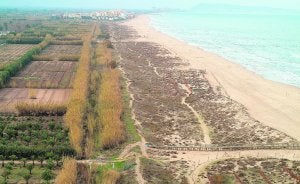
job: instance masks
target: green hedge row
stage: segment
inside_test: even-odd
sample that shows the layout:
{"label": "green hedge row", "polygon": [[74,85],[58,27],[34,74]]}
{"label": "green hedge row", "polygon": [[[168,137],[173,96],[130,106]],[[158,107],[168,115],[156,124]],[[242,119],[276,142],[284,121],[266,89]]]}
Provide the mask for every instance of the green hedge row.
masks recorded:
{"label": "green hedge row", "polygon": [[37,54],[49,44],[51,39],[51,36],[47,35],[45,38],[42,42],[28,51],[22,56],[16,60],[10,63],[4,67],[0,70],[0,88],[3,88],[8,80],[27,65],[31,60],[33,56]]}
{"label": "green hedge row", "polygon": [[49,147],[45,148],[46,147],[41,148],[37,147],[17,146],[12,146],[0,145],[0,155],[4,155],[8,158],[5,159],[9,159],[9,156],[14,155],[18,157],[19,158],[27,158],[29,159],[33,157],[31,156],[39,157],[43,157],[48,158],[46,157],[50,154],[48,153],[53,153],[54,155],[63,156],[73,156],[75,155],[75,151],[70,147],[60,146]]}
{"label": "green hedge row", "polygon": [[6,43],[9,44],[38,44],[42,42],[43,40],[43,38],[33,37],[23,37],[19,39],[6,39]]}

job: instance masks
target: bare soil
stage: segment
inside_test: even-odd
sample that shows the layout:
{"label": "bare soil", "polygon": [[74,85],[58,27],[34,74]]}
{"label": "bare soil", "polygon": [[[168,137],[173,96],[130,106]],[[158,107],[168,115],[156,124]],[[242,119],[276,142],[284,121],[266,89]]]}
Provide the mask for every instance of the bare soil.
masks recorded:
{"label": "bare soil", "polygon": [[70,55],[80,55],[82,46],[80,45],[50,45],[42,51],[40,55],[41,56],[47,56],[56,57]]}
{"label": "bare soil", "polygon": [[8,86],[10,87],[27,88],[71,88],[75,73],[76,69],[77,62],[59,61],[33,61],[23,70],[16,76],[11,78],[10,82]]}
{"label": "bare soil", "polygon": [[7,64],[12,61],[16,60],[17,58],[21,56],[28,51],[35,45],[32,44],[6,44],[2,46],[0,46],[0,64]]}
{"label": "bare soil", "polygon": [[19,102],[27,102],[45,104],[53,103],[54,104],[66,104],[68,101],[69,97],[71,93],[71,89],[33,89],[36,97],[35,99],[30,99],[29,94],[29,90],[31,89],[23,88],[3,88],[5,89],[0,89],[0,112],[3,113],[14,113],[16,112],[15,105]]}

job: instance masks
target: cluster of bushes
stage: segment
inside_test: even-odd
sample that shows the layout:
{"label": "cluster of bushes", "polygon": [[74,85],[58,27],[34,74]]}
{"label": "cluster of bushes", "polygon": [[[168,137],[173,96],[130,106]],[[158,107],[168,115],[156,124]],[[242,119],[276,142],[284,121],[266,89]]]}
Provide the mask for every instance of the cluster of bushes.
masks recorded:
{"label": "cluster of bushes", "polygon": [[21,103],[17,103],[15,107],[20,115],[25,116],[61,116],[65,114],[67,110],[67,106],[63,104],[47,104],[37,103],[19,102]]}
{"label": "cluster of bushes", "polygon": [[49,35],[47,35],[43,41],[39,44],[27,52],[22,56],[16,60],[8,64],[3,67],[2,68],[0,72],[0,88],[3,88],[8,80],[9,80],[9,78],[13,76],[27,65],[31,60],[33,56],[37,54],[48,45],[52,37]]}
{"label": "cluster of bushes", "polygon": [[69,127],[70,133],[69,132],[70,141],[77,153],[80,157],[82,155],[83,127],[83,121],[86,110],[88,91],[89,82],[90,62],[90,58],[91,50],[90,45],[93,34],[88,34],[90,35],[85,36],[80,59],[78,65],[75,77],[73,84],[73,89],[64,119],[67,126]]}

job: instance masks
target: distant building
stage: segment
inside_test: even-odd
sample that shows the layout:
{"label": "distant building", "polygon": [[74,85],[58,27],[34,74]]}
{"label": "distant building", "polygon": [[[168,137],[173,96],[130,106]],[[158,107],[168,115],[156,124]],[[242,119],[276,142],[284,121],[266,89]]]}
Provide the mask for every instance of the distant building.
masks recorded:
{"label": "distant building", "polygon": [[[62,18],[69,19],[86,19],[103,20],[107,20],[111,21],[120,20],[124,20],[129,19],[134,17],[134,14],[127,12],[119,10],[111,10],[107,11],[98,11],[90,13],[66,13],[61,16]],[[58,15],[54,15],[51,17],[55,17],[55,18],[59,17]]]}

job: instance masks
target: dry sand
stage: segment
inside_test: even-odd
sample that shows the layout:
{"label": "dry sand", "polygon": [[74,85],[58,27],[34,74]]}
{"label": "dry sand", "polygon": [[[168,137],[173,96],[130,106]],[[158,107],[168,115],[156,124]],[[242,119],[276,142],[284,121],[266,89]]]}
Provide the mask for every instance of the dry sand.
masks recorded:
{"label": "dry sand", "polygon": [[215,54],[208,52],[164,34],[154,29],[150,24],[150,19],[145,15],[143,15],[126,22],[124,24],[136,30],[143,41],[147,41],[157,43],[167,49],[175,55],[190,63],[190,68],[201,69],[206,70],[207,74],[207,78],[214,87],[221,87],[232,99],[237,101],[245,106],[252,117],[266,125],[288,134],[300,141],[300,89],[295,87],[267,80],[247,70],[241,66],[227,60]]}

